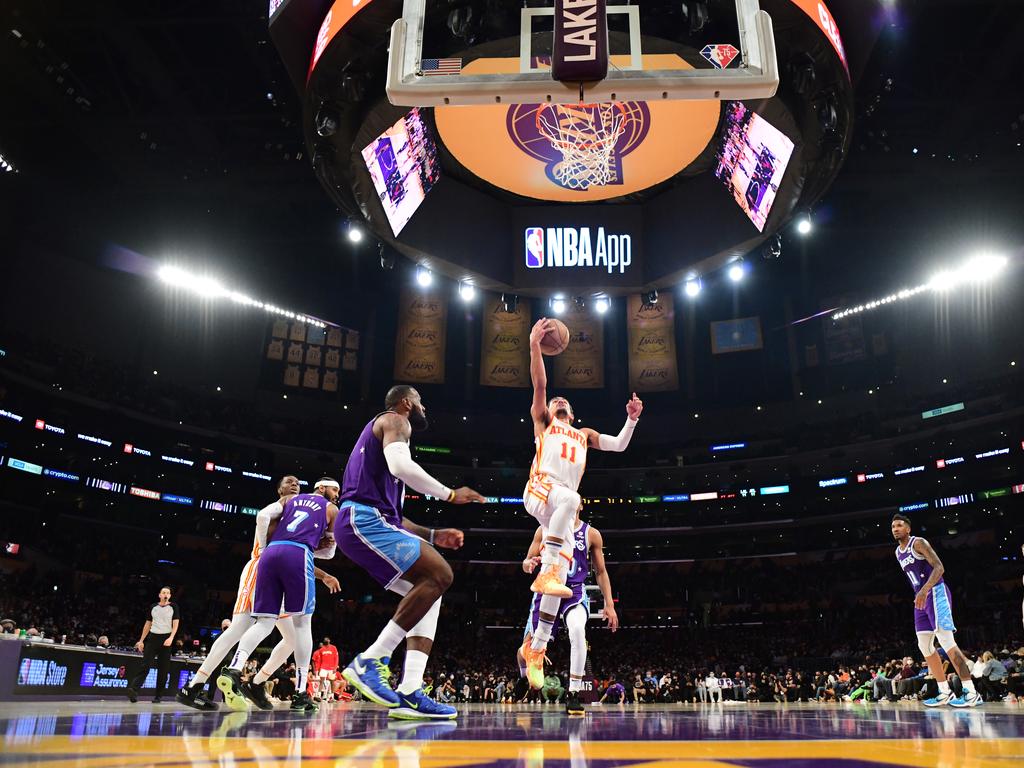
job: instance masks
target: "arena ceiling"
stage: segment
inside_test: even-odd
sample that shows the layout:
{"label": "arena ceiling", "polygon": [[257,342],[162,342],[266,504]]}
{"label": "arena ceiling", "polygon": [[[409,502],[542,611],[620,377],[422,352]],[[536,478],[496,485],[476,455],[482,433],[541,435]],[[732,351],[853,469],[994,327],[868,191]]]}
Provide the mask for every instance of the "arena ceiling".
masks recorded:
{"label": "arena ceiling", "polygon": [[[223,250],[269,276],[283,276],[282,250],[301,251],[310,270],[332,267],[349,248],[339,237],[339,215],[314,178],[302,134],[300,101],[268,37],[265,5],[238,0],[214,4],[196,1],[170,4],[109,3],[85,6],[53,2],[6,2],[0,14],[0,66],[3,70],[0,153],[20,171],[0,180],[8,232],[34,231],[50,238],[88,234],[130,242],[140,249],[173,233],[199,230],[209,235],[208,257]],[[885,0],[866,12],[863,0],[834,0],[829,4],[846,39],[856,97],[855,129],[849,157],[835,184],[817,208],[832,235],[829,245],[798,244],[786,233],[783,258],[773,268],[802,280],[811,292],[821,280],[873,280],[891,268],[891,259],[871,243],[919,237],[923,221],[948,206],[951,211],[989,194],[996,209],[1005,202],[1021,159],[1022,105],[1015,63],[1024,23],[1017,4],[985,0]],[[371,267],[378,258],[372,246],[363,246],[365,285],[390,279]],[[906,211],[895,221],[878,214],[896,206]],[[801,258],[787,258],[798,247]]]}

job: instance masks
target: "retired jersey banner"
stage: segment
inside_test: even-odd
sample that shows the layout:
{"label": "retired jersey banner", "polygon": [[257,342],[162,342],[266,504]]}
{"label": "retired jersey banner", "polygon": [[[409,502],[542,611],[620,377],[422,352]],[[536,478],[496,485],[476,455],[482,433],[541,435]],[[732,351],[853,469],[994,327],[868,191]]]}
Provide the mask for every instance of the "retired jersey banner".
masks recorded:
{"label": "retired jersey banner", "polygon": [[678,389],[678,375],[674,329],[674,310],[672,294],[661,294],[658,304],[644,305],[639,295],[629,295],[627,304],[628,310],[627,314],[629,353],[629,369],[630,389],[637,392],[673,391]]}
{"label": "retired jersey banner", "polygon": [[560,317],[569,329],[570,341],[568,348],[559,355],[553,358],[553,382],[555,387],[581,389],[604,388],[604,349],[603,324],[601,318],[590,309],[570,303],[566,313]]}
{"label": "retired jersey banner", "polygon": [[506,312],[499,294],[487,294],[485,298],[481,348],[480,384],[484,386],[507,387],[529,387],[529,337],[531,326],[530,301],[521,299],[513,312]]}
{"label": "retired jersey banner", "polygon": [[397,381],[411,383],[443,383],[445,376],[445,337],[447,313],[447,301],[440,290],[424,290],[419,288],[407,287],[401,293],[399,306],[394,375]]}

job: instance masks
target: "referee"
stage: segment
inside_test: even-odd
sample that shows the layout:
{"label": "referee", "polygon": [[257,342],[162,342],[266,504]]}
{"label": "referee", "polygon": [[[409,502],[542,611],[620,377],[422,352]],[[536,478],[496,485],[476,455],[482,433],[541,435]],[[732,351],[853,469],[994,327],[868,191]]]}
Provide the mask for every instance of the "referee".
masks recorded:
{"label": "referee", "polygon": [[136,650],[143,652],[143,658],[126,692],[131,703],[137,702],[138,690],[144,683],[148,672],[155,659],[157,663],[157,672],[156,690],[153,702],[160,703],[165,692],[174,638],[179,628],[180,616],[178,606],[171,601],[171,591],[169,587],[164,587],[160,590],[158,602],[152,604],[143,628],[140,639],[135,646]]}

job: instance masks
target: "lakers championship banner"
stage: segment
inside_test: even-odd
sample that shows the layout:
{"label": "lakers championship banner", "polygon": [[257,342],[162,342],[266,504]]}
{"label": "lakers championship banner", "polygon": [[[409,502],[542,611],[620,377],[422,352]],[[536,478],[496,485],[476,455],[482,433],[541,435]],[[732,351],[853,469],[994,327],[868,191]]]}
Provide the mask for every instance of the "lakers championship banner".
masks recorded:
{"label": "lakers championship banner", "polygon": [[567,325],[570,335],[570,343],[566,350],[553,359],[553,382],[556,387],[581,389],[596,388],[604,388],[604,353],[603,322],[589,309],[572,303],[560,319]]}
{"label": "lakers championship banner", "polygon": [[481,346],[480,384],[484,386],[507,387],[526,387],[530,386],[529,371],[529,335],[531,327],[530,303],[524,300],[519,302],[511,312],[506,311],[499,295],[488,294],[485,300]]}
{"label": "lakers championship banner", "polygon": [[629,295],[627,317],[629,353],[629,377],[631,390],[639,392],[672,391],[678,389],[678,376],[674,330],[674,311],[672,294],[662,294],[657,304],[644,304],[639,295]]}
{"label": "lakers championship banner", "polygon": [[445,344],[447,309],[447,301],[439,291],[416,289],[407,286],[401,293],[399,306],[394,375],[397,381],[411,383],[443,383],[445,376]]}

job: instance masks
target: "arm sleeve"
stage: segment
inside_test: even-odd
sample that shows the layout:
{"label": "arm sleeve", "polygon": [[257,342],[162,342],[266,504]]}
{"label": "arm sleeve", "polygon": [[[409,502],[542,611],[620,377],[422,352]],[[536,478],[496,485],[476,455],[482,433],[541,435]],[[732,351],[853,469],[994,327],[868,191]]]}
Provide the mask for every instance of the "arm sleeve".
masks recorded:
{"label": "arm sleeve", "polygon": [[384,449],[384,454],[390,473],[418,492],[436,497],[443,500],[447,500],[451,494],[451,490],[430,475],[412,459],[408,443],[396,441],[387,445]]}
{"label": "arm sleeve", "polygon": [[638,421],[628,418],[627,419],[619,434],[613,437],[605,434],[599,434],[598,441],[598,446],[601,451],[622,452],[628,447],[631,438]]}
{"label": "arm sleeve", "polygon": [[172,620],[180,620],[180,613],[178,605],[176,603],[172,603]]}
{"label": "arm sleeve", "polygon": [[283,513],[283,507],[279,501],[270,504],[265,507],[258,513],[256,523],[256,536],[258,545],[261,551],[267,547],[267,538],[270,522],[274,519],[279,518]]}

